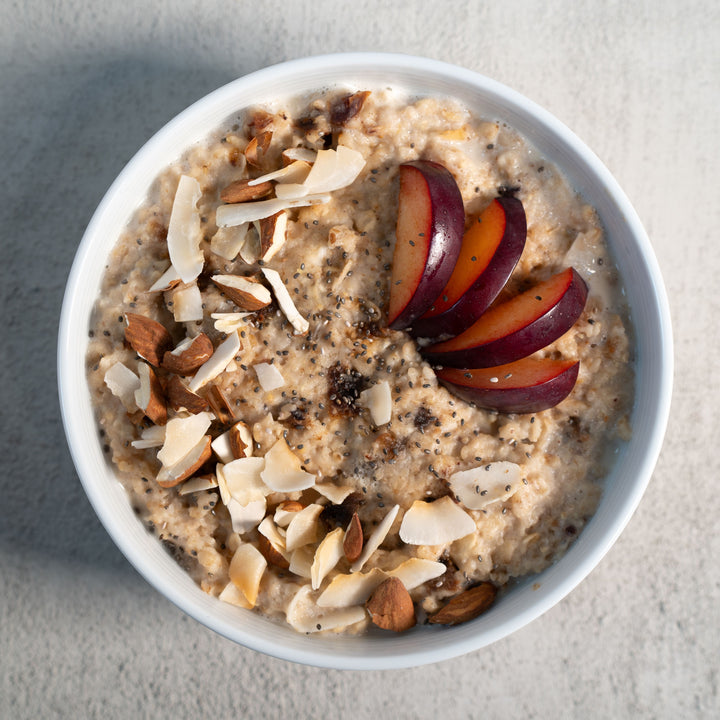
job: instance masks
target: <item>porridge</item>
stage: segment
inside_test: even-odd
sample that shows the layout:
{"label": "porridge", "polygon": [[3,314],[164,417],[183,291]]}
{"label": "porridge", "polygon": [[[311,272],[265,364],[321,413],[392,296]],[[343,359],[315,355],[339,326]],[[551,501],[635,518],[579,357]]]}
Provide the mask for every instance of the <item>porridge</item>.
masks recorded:
{"label": "porridge", "polygon": [[[563,554],[595,512],[614,447],[628,437],[633,384],[628,320],[620,282],[595,212],[570,188],[565,178],[513,129],[493,119],[478,119],[460,104],[448,99],[403,97],[398,91],[340,92],[245,111],[161,173],[109,257],[91,324],[87,372],[104,449],[140,517],[207,594],[287,623],[300,632],[361,632],[372,624],[399,631],[420,623],[455,624],[484,611],[513,578],[541,571]],[[462,327],[453,325],[472,278],[447,273],[479,259],[466,246],[477,223],[505,250],[521,236],[510,265],[481,278],[501,277],[485,311],[463,310]],[[547,302],[555,335],[525,330],[537,313],[530,301]],[[435,241],[453,257],[439,287],[431,283]],[[403,239],[426,221],[432,239],[420,230],[406,248]],[[482,331],[503,326],[480,348]],[[451,223],[442,213],[453,201],[458,209]],[[510,377],[526,378],[519,397]],[[451,292],[460,292],[459,304],[449,308]]]}

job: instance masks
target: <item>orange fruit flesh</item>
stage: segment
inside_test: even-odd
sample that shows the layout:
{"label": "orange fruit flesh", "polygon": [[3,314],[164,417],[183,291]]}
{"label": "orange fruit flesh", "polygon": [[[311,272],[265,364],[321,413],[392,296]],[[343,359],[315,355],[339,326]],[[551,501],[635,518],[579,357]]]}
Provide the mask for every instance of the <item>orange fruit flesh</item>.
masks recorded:
{"label": "orange fruit flesh", "polygon": [[472,369],[465,369],[443,368],[438,374],[442,379],[457,385],[482,389],[505,389],[531,387],[548,382],[575,364],[575,360],[563,360],[525,358],[503,365],[488,368]]}
{"label": "orange fruit flesh", "polygon": [[558,274],[504,303],[493,307],[482,315],[473,325],[464,332],[452,339],[432,346],[432,352],[445,352],[484,344],[509,335],[522,329],[552,308],[560,299],[568,287],[572,279],[572,268],[568,269]]}
{"label": "orange fruit flesh", "polygon": [[431,308],[423,317],[433,317],[444,312],[455,304],[473,284],[479,275],[483,272],[490,262],[504,236],[506,223],[506,214],[498,201],[494,199],[464,234],[461,250],[450,280]]}

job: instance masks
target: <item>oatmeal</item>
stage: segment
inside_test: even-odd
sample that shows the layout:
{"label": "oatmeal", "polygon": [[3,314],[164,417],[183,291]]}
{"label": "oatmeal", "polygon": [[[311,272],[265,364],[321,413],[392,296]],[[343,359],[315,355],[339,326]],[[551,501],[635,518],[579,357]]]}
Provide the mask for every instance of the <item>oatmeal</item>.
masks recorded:
{"label": "oatmeal", "polygon": [[[600,498],[611,449],[628,436],[633,387],[628,322],[619,280],[596,214],[569,186],[565,178],[513,129],[492,119],[479,119],[452,99],[407,99],[394,90],[347,94],[339,93],[241,112],[220,132],[162,172],[110,255],[93,317],[88,355],[88,377],[105,448],[139,515],[206,593],[292,625],[296,630],[361,632],[371,623],[399,631],[426,620],[449,625],[485,610],[511,579],[541,571],[563,554],[591,518]],[[482,409],[439,381],[439,362],[428,363],[428,341],[388,326],[401,165],[420,160],[441,164],[456,182],[468,227],[499,197],[511,196],[522,204],[527,223],[525,249],[492,308],[573,267],[588,295],[572,328],[534,354],[534,358],[580,366],[573,391],[553,407],[527,413]]]}

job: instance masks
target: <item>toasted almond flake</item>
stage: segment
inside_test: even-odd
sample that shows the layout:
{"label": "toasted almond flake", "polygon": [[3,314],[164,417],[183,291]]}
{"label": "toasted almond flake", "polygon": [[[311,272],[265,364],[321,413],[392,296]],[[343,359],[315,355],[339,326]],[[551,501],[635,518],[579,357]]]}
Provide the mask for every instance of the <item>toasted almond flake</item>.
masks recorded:
{"label": "toasted almond flake", "polygon": [[217,478],[213,475],[207,475],[203,476],[192,478],[183,483],[179,491],[179,495],[185,495],[210,490],[218,487]]}
{"label": "toasted almond flake", "polygon": [[315,489],[322,495],[328,499],[334,504],[340,504],[353,492],[354,488],[351,486],[338,486],[331,483],[325,483],[321,484],[316,484]]}
{"label": "toasted almond flake", "polygon": [[280,437],[265,455],[265,467],[261,474],[262,479],[268,488],[277,492],[291,492],[303,490],[312,487],[315,483],[315,476],[302,470],[300,460],[290,449],[285,439]]}
{"label": "toasted almond flake", "polygon": [[231,517],[233,531],[241,535],[249,532],[258,526],[265,515],[266,509],[266,502],[265,498],[253,501],[243,504],[231,497],[226,507]]}
{"label": "toasted almond flake", "polygon": [[209,410],[209,405],[205,399],[192,392],[178,375],[172,375],[167,379],[166,390],[169,406],[178,412],[184,410],[190,413],[195,414]]}
{"label": "toasted almond flake", "polygon": [[270,492],[260,478],[265,463],[263,458],[249,457],[234,460],[225,464],[222,469],[222,474],[228,494],[237,501],[244,505],[252,501],[263,499]]}
{"label": "toasted almond flake", "polygon": [[274,515],[274,522],[280,527],[286,528],[296,513],[303,509],[303,505],[296,501],[284,501],[276,507]]}
{"label": "toasted almond flake", "polygon": [[194,337],[187,337],[171,351],[166,351],[163,357],[162,367],[170,372],[185,376],[192,374],[211,357],[214,351],[212,342],[205,333],[200,333]]}
{"label": "toasted almond flake", "polygon": [[269,268],[262,268],[263,273],[271,285],[276,298],[284,314],[295,329],[295,334],[303,334],[307,332],[309,328],[309,324],[307,320],[301,316],[292,299],[278,272]]}
{"label": "toasted almond flake", "polygon": [[252,367],[255,371],[260,385],[264,392],[269,392],[286,385],[284,378],[276,366],[266,363],[258,363]]}
{"label": "toasted almond flake", "polygon": [[521,467],[514,463],[505,461],[498,461],[455,473],[448,480],[451,489],[459,501],[467,508],[473,510],[480,510],[495,502],[507,500],[518,489],[521,477]]}
{"label": "toasted almond flake", "polygon": [[286,549],[286,543],[285,532],[278,527],[274,521],[273,518],[267,515],[258,526],[258,532],[269,540],[278,550],[285,551]]}
{"label": "toasted almond flake", "polygon": [[374,424],[379,426],[390,422],[392,415],[392,400],[390,386],[388,382],[384,380],[361,392],[359,398],[360,404],[369,410]]}
{"label": "toasted almond flake", "polygon": [[176,269],[172,264],[146,292],[162,292],[171,289],[181,282],[181,279]]}
{"label": "toasted almond flake", "polygon": [[421,558],[409,558],[392,570],[387,572],[388,576],[398,577],[406,588],[407,590],[411,590],[430,580],[434,579],[444,574],[448,567],[443,563]]}
{"label": "toasted almond flake", "polygon": [[267,218],[263,218],[259,222],[260,248],[260,256],[266,262],[270,261],[277,253],[284,244],[286,239],[288,216],[287,212],[283,210]]}
{"label": "toasted almond flake", "polygon": [[344,532],[342,528],[337,528],[327,534],[320,543],[316,551],[311,569],[311,585],[314,590],[318,589],[327,575],[337,564],[344,555],[343,548],[343,542]]}
{"label": "toasted almond flake", "polygon": [[314,558],[314,549],[310,544],[294,549],[290,554],[289,571],[298,576],[309,580],[311,577],[311,569]]}
{"label": "toasted almond flake", "polygon": [[450,543],[467,535],[477,530],[474,520],[458,505],[449,496],[445,496],[432,502],[415,501],[405,514],[400,527],[400,537],[403,542],[414,545],[426,545],[435,546]]}
{"label": "toasted almond flake", "polygon": [[138,374],[140,381],[140,386],[135,392],[135,401],[139,409],[143,411],[150,420],[157,425],[164,425],[167,421],[167,409],[161,383],[151,366],[144,362],[138,362]]}
{"label": "toasted almond flake", "polygon": [[138,449],[145,449],[157,447],[161,447],[165,440],[165,426],[155,425],[142,429],[139,440],[132,441],[132,446]]}
{"label": "toasted almond flake", "polygon": [[179,417],[169,420],[166,426],[165,441],[162,448],[158,453],[158,460],[166,467],[173,466],[186,456],[201,440],[210,426],[213,417],[207,411],[186,417]]}
{"label": "toasted almond flake", "polygon": [[193,281],[189,284],[179,286],[170,291],[170,295],[172,302],[172,310],[175,322],[191,322],[203,320],[203,302],[201,293],[195,281]]}
{"label": "toasted almond flake", "polygon": [[[308,175],[311,166],[309,161],[297,160],[288,165],[259,177],[248,181],[248,186],[259,186],[271,180],[283,183],[292,182],[302,183]],[[238,202],[237,199],[231,202]],[[314,152],[313,157],[312,162],[314,162]]]}
{"label": "toasted almond flake", "polygon": [[315,593],[309,585],[304,585],[298,591],[287,606],[286,615],[287,622],[298,632],[307,633],[313,633],[326,630],[336,630],[343,629],[360,622],[367,621],[367,614],[363,606],[325,609],[319,608],[315,600]]}
{"label": "toasted almond flake", "polygon": [[116,362],[107,370],[104,376],[104,381],[114,396],[118,397],[128,412],[133,412],[137,410],[137,405],[135,401],[135,392],[140,388],[140,379],[135,373],[120,362]]}
{"label": "toasted almond flake", "polygon": [[243,310],[252,312],[267,306],[273,300],[270,291],[260,282],[254,278],[236,275],[214,275],[211,279],[216,286],[234,303]]}
{"label": "toasted almond flake", "polygon": [[290,555],[282,551],[275,545],[264,535],[260,534],[258,537],[258,548],[268,562],[270,564],[285,570],[289,569],[290,563]]}
{"label": "toasted almond flake", "polygon": [[204,385],[225,371],[228,365],[234,358],[240,349],[240,339],[237,332],[232,332],[228,336],[216,349],[211,358],[201,366],[190,382],[189,388],[192,392],[196,392]]}
{"label": "toasted almond flake", "polygon": [[155,367],[159,367],[165,351],[172,348],[172,339],[166,328],[157,321],[135,313],[125,313],[126,326],[124,333],[127,341],[138,355]]}
{"label": "toasted almond flake", "polygon": [[[216,222],[219,227],[234,226],[268,217],[286,209],[294,208],[326,203],[331,199],[329,194],[313,194],[300,198],[293,198],[285,199],[277,198],[253,202],[223,205],[218,207],[216,213]],[[278,188],[285,187],[278,184]]]}
{"label": "toasted almond flake", "polygon": [[350,607],[355,605],[364,604],[378,586],[388,577],[387,573],[378,568],[374,568],[366,573],[359,572],[357,573],[336,575],[317,600],[317,604],[322,607]]}
{"label": "toasted almond flake", "polygon": [[246,609],[252,609],[252,605],[247,600],[244,594],[239,590],[235,584],[231,581],[226,586],[220,594],[219,593],[218,599],[226,603]]}
{"label": "toasted almond flake", "polygon": [[211,318],[215,321],[214,324],[215,330],[228,334],[235,332],[245,326],[244,319],[254,313],[244,312],[242,313],[215,313],[211,314]]}
{"label": "toasted almond flake", "polygon": [[400,506],[396,504],[393,508],[391,508],[385,516],[375,528],[365,543],[361,554],[357,561],[352,564],[351,568],[351,572],[357,572],[362,569],[363,565],[380,546],[387,535],[398,513]]}
{"label": "toasted almond flake", "polygon": [[267,566],[267,562],[257,548],[249,543],[241,543],[235,552],[229,566],[229,575],[231,580],[243,594],[250,605],[254,607],[256,603],[261,580]]}
{"label": "toasted almond flake", "polygon": [[253,180],[249,179],[242,179],[233,182],[222,190],[220,194],[220,199],[225,203],[238,203],[262,199],[272,194],[273,188],[273,184],[266,180],[270,179],[266,177]]}
{"label": "toasted almond flake", "polygon": [[309,505],[302,510],[295,514],[287,528],[286,535],[286,549],[290,552],[305,545],[316,542],[319,528],[319,516],[324,506],[314,503]]}
{"label": "toasted almond flake", "polygon": [[211,458],[211,437],[206,435],[176,463],[170,466],[163,466],[158,473],[156,480],[159,485],[166,488],[173,487],[191,477]]}
{"label": "toasted almond flake", "polygon": [[197,180],[189,176],[184,175],[180,177],[174,200],[168,227],[167,242],[171,263],[184,283],[190,283],[198,277],[203,267],[204,259],[200,244],[202,237],[201,224],[197,204],[202,194],[200,186]]}
{"label": "toasted almond flake", "polygon": [[235,260],[245,244],[248,235],[249,223],[244,223],[236,226],[219,228],[210,241],[210,248],[212,252],[222,258],[231,262]]}

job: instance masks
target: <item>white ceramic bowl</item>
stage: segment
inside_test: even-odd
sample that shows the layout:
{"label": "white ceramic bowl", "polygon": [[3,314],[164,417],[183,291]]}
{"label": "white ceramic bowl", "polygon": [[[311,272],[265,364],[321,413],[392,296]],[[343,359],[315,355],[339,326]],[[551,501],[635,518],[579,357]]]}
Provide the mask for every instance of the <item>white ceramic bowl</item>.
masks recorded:
{"label": "white ceramic bowl", "polygon": [[[140,150],[114,182],[95,213],[80,244],[67,284],[61,318],[58,355],[59,392],[66,433],[77,471],[95,511],[116,544],[146,580],[187,613],[224,636],[250,648],[287,660],[320,666],[349,669],[380,669],[421,665],[457,656],[490,644],[532,621],[564,597],[595,567],[623,530],[646,488],[660,450],[669,412],[672,372],[672,343],[668,304],[657,262],[643,227],[625,195],[603,164],[575,135],[550,114],[512,90],[465,69],[422,58],[399,55],[360,53],[308,58],[270,67],[236,80],[201,99],[169,123]],[[306,636],[221,602],[203,593],[135,517],[124,491],[102,453],[85,376],[85,359],[90,315],[108,253],[134,210],[141,204],[154,177],[192,144],[199,141],[239,109],[274,98],[348,83],[361,88],[392,84],[416,94],[454,95],[482,115],[505,120],[530,139],[540,152],[564,170],[574,185],[598,211],[623,276],[636,333],[637,382],[632,441],[623,448],[608,479],[598,511],[566,555],[540,575],[526,578],[484,615],[471,622],[454,628],[419,627],[399,636],[376,633],[361,637]]]}

